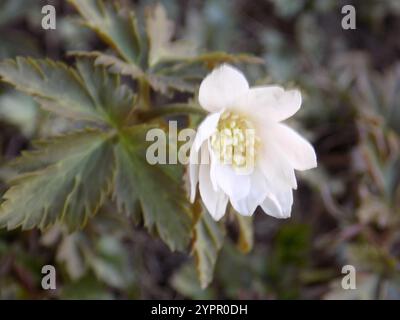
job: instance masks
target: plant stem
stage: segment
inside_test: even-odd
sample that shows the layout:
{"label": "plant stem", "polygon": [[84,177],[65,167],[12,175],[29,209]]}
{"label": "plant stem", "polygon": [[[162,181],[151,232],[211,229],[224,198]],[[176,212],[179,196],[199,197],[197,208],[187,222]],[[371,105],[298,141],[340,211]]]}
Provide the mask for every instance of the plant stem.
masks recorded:
{"label": "plant stem", "polygon": [[142,121],[146,121],[165,116],[177,115],[182,114],[195,114],[204,116],[208,113],[206,111],[200,108],[190,106],[186,104],[173,104],[169,105],[165,105],[165,106],[147,111],[138,111],[137,116]]}
{"label": "plant stem", "polygon": [[143,77],[139,79],[138,85],[139,87],[138,88],[140,103],[140,107],[145,110],[147,110],[151,109],[150,88],[148,81],[144,78]]}

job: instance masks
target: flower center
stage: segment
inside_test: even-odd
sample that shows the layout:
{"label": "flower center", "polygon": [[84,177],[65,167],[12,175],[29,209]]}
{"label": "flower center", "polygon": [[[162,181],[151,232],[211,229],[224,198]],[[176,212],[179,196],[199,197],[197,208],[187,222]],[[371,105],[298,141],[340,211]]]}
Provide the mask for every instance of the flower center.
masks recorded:
{"label": "flower center", "polygon": [[214,153],[221,163],[231,165],[235,170],[248,169],[253,167],[257,147],[258,143],[258,139],[255,134],[255,130],[253,124],[247,119],[239,114],[228,112],[227,111],[222,114],[217,127],[217,131],[211,137],[211,146]]}

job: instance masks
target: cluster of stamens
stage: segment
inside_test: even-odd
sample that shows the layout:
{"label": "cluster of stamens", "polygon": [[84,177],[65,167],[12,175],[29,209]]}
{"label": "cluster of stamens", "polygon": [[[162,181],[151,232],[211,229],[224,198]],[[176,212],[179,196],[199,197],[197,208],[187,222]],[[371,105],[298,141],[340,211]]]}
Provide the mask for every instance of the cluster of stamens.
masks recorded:
{"label": "cluster of stamens", "polygon": [[255,130],[252,123],[247,119],[238,114],[229,112],[224,112],[221,116],[218,125],[217,130],[211,137],[211,146],[214,153],[220,162],[221,163],[231,165],[235,169],[242,169],[251,167],[254,165],[254,161],[258,139],[255,134]]}

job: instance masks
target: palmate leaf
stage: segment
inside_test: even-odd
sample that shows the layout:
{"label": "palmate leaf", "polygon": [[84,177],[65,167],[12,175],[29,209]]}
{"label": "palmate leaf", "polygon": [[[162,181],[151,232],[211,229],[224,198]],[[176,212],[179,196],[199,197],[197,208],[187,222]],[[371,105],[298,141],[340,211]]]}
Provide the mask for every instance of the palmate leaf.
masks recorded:
{"label": "palmate leaf", "polygon": [[99,0],[68,0],[77,10],[84,19],[84,23],[95,32],[109,45],[116,50],[123,59],[133,64],[137,63],[140,56],[140,39],[133,10],[125,10],[119,6],[116,1],[112,3]]}
{"label": "palmate leaf", "polygon": [[123,132],[119,144],[116,148],[117,170],[116,182],[114,193],[118,206],[129,213],[134,207],[137,200],[142,207],[144,225],[150,230],[158,234],[165,243],[173,250],[186,250],[191,240],[193,220],[191,208],[186,196],[182,181],[183,169],[180,164],[150,165],[146,159],[146,151],[147,145],[143,144],[147,130],[152,127],[145,125],[140,125],[128,129]]}
{"label": "palmate leaf", "polygon": [[179,165],[150,165],[146,159],[147,144],[145,138],[147,131],[150,127],[144,124],[122,129],[119,133],[113,130],[105,131],[93,129],[57,137],[36,144],[37,150],[23,153],[21,157],[12,163],[12,167],[21,174],[10,183],[11,187],[5,194],[0,209],[0,227],[29,229],[37,226],[43,229],[59,221],[63,221],[72,231],[84,225],[89,217],[95,214],[108,195],[112,194],[120,211],[130,215],[136,223],[142,221],[151,233],[157,234],[171,249],[183,251],[187,249],[191,240],[193,223],[192,208],[187,199],[182,184],[183,168]]}
{"label": "palmate leaf", "polygon": [[96,51],[87,52],[83,51],[73,51],[69,54],[78,57],[86,57],[94,59],[95,64],[106,67],[110,72],[132,77],[134,79],[145,78],[154,90],[163,94],[167,94],[170,90],[174,90],[184,92],[194,92],[201,80],[205,75],[204,70],[198,67],[206,66],[209,70],[223,63],[246,63],[259,64],[264,62],[261,58],[246,54],[232,54],[221,52],[213,52],[175,61],[171,67],[171,61],[165,65],[158,65],[156,69],[145,72],[136,65],[132,64],[112,55]]}
{"label": "palmate leaf", "polygon": [[[22,174],[11,183],[11,187],[6,193],[0,211],[0,226],[31,228],[37,226],[43,228],[63,219],[70,228],[74,229],[84,224],[88,216],[95,213],[106,195],[111,189],[115,158],[118,158],[118,173],[115,186],[117,202],[123,210],[134,214],[137,219],[139,214],[135,208],[136,203],[130,204],[131,200],[136,199],[141,204],[145,226],[158,235],[174,250],[187,248],[190,242],[192,222],[190,208],[181,185],[182,169],[178,166],[150,166],[145,159],[146,144],[144,135],[131,139],[121,134],[127,130],[110,130],[105,132],[99,131],[92,131],[55,138],[45,143],[37,143],[38,151],[26,153],[12,165]],[[1,65],[0,73],[5,80],[15,85],[20,89],[32,95],[46,108],[60,114],[76,118],[111,124],[124,117],[133,104],[133,94],[120,84],[118,76],[109,76],[103,67],[93,67],[88,59],[78,59],[77,71],[60,64],[45,60],[36,60],[19,58],[16,62],[10,60]],[[121,177],[128,177],[133,180],[121,180]],[[108,141],[101,142],[106,135]]]}
{"label": "palmate leaf", "polygon": [[152,89],[163,94],[167,94],[171,89],[183,92],[194,92],[196,87],[193,82],[187,80],[179,74],[178,75],[170,74],[160,74],[152,72],[144,72],[137,66],[114,56],[96,51],[87,52],[83,51],[73,51],[68,54],[78,57],[90,58],[94,60],[95,65],[105,66],[109,71],[109,72],[132,77],[134,79],[145,79],[150,85]]}
{"label": "palmate leaf", "polygon": [[15,60],[6,60],[0,64],[0,75],[4,81],[14,85],[17,89],[34,97],[42,107],[62,116],[82,120],[115,125],[124,119],[134,103],[134,97],[131,91],[125,86],[120,84],[119,76],[107,73],[105,67],[95,67],[90,59],[79,59],[77,63],[77,70],[70,68],[62,63],[49,60],[38,60],[20,57]]}
{"label": "palmate leaf", "polygon": [[115,169],[115,164],[113,150],[112,135],[99,131],[94,131],[75,133],[54,139],[43,145],[41,150],[25,155],[16,165],[22,174],[10,182],[11,187],[4,195],[0,210],[0,226],[12,229],[20,226],[24,229],[29,229],[37,226],[43,229],[59,221],[65,221],[71,230],[81,227],[91,215],[95,214],[104,201],[111,188]]}
{"label": "palmate leaf", "polygon": [[60,135],[43,140],[33,141],[34,150],[26,151],[22,151],[21,156],[12,161],[9,165],[10,168],[16,170],[19,174],[40,170],[45,168],[64,159],[68,156],[68,153],[75,154],[83,153],[92,147],[93,143],[102,138],[99,134],[106,136],[106,134],[96,129],[86,129],[86,130],[74,132],[67,135]]}
{"label": "palmate leaf", "polygon": [[209,213],[204,210],[201,204],[197,200],[196,205],[196,212],[200,215],[194,229],[194,238],[192,250],[195,257],[196,266],[200,284],[203,289],[207,287],[212,282],[215,267],[219,252],[222,248],[225,234],[225,230],[213,219]]}
{"label": "palmate leaf", "polygon": [[168,19],[165,8],[160,4],[147,8],[145,22],[147,41],[140,38],[134,12],[128,8],[122,10],[117,6],[103,0],[69,0],[78,11],[84,20],[84,24],[93,30],[102,39],[115,50],[116,55],[96,51],[92,52],[72,52],[72,55],[83,57],[90,57],[95,60],[96,65],[107,67],[111,72],[146,81],[154,91],[167,95],[175,91],[186,92],[194,92],[204,74],[204,69],[200,68],[193,71],[192,65],[211,68],[225,62],[234,63],[262,63],[263,60],[247,54],[230,54],[222,52],[199,54],[194,46],[181,40],[172,41],[174,30],[174,22]]}
{"label": "palmate leaf", "polygon": [[146,76],[142,70],[137,66],[112,55],[103,53],[98,51],[92,51],[88,52],[84,51],[72,51],[68,54],[77,57],[90,58],[94,60],[95,65],[105,66],[110,72],[128,76],[130,76],[134,79],[140,78]]}
{"label": "palmate leaf", "polygon": [[95,64],[106,67],[110,72],[131,77],[134,79],[145,78],[152,88],[152,89],[163,94],[167,94],[172,90],[183,92],[194,92],[205,73],[199,70],[198,65],[204,65],[210,69],[224,62],[235,63],[245,62],[248,63],[260,63],[260,59],[251,55],[241,54],[229,54],[221,52],[215,52],[198,56],[180,61],[171,67],[167,64],[166,66],[159,66],[157,69],[150,72],[144,72],[137,66],[124,61],[117,57],[111,55],[96,51],[87,52],[83,51],[73,51],[68,54],[78,57],[94,59]]}

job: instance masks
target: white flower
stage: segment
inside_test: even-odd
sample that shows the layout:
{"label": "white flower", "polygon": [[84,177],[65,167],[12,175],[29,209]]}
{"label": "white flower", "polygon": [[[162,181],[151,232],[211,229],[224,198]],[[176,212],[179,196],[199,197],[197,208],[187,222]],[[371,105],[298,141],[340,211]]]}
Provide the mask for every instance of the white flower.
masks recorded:
{"label": "white flower", "polygon": [[296,90],[285,90],[279,86],[249,87],[247,80],[241,72],[229,65],[222,65],[210,73],[201,83],[199,94],[199,101],[202,107],[210,113],[199,126],[190,154],[189,173],[191,188],[191,202],[195,199],[197,183],[199,183],[199,191],[204,204],[214,219],[219,220],[225,213],[228,200],[236,211],[243,215],[252,215],[257,207],[261,206],[266,213],[277,218],[289,218],[293,201],[292,189],[298,188],[294,170],[306,170],[317,166],[316,155],[312,146],[301,136],[281,122],[297,112],[301,104],[301,93]]}

